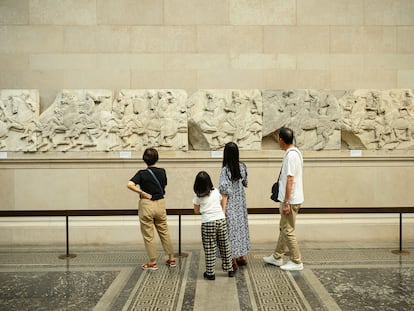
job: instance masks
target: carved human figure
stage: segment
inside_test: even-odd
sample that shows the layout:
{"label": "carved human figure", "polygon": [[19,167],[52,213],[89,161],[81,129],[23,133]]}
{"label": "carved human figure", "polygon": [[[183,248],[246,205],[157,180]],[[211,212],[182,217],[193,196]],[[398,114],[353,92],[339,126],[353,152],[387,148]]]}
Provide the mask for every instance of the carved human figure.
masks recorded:
{"label": "carved human figure", "polygon": [[26,91],[19,92],[13,91],[9,95],[4,94],[3,99],[0,100],[0,149],[12,148],[10,151],[35,151],[36,132],[34,131],[35,127],[34,123],[37,116],[35,103],[31,97],[30,92]]}
{"label": "carved human figure", "polygon": [[318,113],[320,122],[316,128],[317,140],[314,150],[323,150],[328,143],[335,130],[339,129],[339,123],[338,123],[340,115],[340,108],[335,98],[331,94],[327,94],[325,100],[319,102],[319,106]]}
{"label": "carved human figure", "polygon": [[247,115],[245,119],[246,129],[247,129],[249,133],[243,138],[239,138],[239,142],[243,142],[241,144],[244,148],[248,149],[252,148],[253,149],[256,145],[261,143],[262,121],[262,115],[256,110],[252,109],[250,114]]}
{"label": "carved human figure", "polygon": [[369,144],[374,143],[378,144],[382,135],[383,125],[379,117],[378,116],[376,108],[375,110],[370,106],[366,106],[365,109],[365,113],[364,117],[360,122],[357,127],[359,129],[357,133],[361,131],[362,130],[366,132],[366,136],[368,136],[366,139]]}
{"label": "carved human figure", "polygon": [[342,102],[342,116],[341,125],[342,129],[346,131],[353,132],[355,131],[355,128],[352,116],[353,108],[356,101],[352,95],[352,94],[348,93],[343,97]]}
{"label": "carved human figure", "polygon": [[147,132],[149,145],[154,146],[159,146],[160,138],[161,124],[159,115],[158,102],[158,94],[154,94],[153,92],[149,91],[147,92],[148,112],[149,116],[148,117]]}
{"label": "carved human figure", "polygon": [[293,91],[289,91],[285,93],[284,102],[283,101],[284,106],[281,110],[286,113],[289,117],[294,117],[298,114],[300,110],[300,105],[298,104],[304,101],[304,99],[299,97],[299,95],[295,95]]}
{"label": "carved human figure", "polygon": [[101,126],[102,130],[105,135],[105,150],[108,151],[114,150],[119,147],[121,143],[118,139],[120,134],[122,130],[125,126],[124,120],[125,114],[124,115],[126,103],[121,101],[114,105],[109,115],[105,111],[105,122]]}
{"label": "carved human figure", "polygon": [[235,122],[236,126],[236,132],[233,140],[239,145],[241,149],[255,149],[257,144],[260,144],[262,127],[262,108],[258,98],[254,97],[258,94],[254,92],[249,94],[247,93],[240,94],[240,91],[233,91],[232,96],[234,104],[236,108],[236,118]]}
{"label": "carved human figure", "polygon": [[214,137],[217,142],[215,146],[216,148],[220,148],[224,146],[228,142],[234,140],[237,128],[236,119],[236,112],[233,101],[229,102],[222,108],[224,113],[222,115],[219,122],[217,133]]}
{"label": "carved human figure", "polygon": [[248,127],[248,121],[249,123],[248,117],[250,114],[251,98],[245,94],[241,95],[239,91],[232,91],[232,98],[233,106],[235,110],[235,124],[236,130],[234,136],[233,141],[237,143],[240,147],[247,145],[250,138],[251,133]]}
{"label": "carved human figure", "polygon": [[58,105],[53,111],[53,115],[49,118],[48,122],[40,123],[39,127],[41,132],[41,140],[38,142],[37,149],[41,149],[44,151],[48,151],[51,147],[55,147],[58,145],[53,143],[53,139],[58,131],[65,133],[67,129],[64,124],[63,117],[63,111]]}
{"label": "carved human figure", "polygon": [[209,90],[197,93],[190,98],[188,106],[189,111],[190,123],[194,128],[192,138],[196,146],[203,150],[207,146],[213,150],[223,148],[226,143],[230,141],[237,142],[241,149],[256,149],[260,148],[260,144],[263,120],[262,113],[262,106],[261,93],[257,90]]}
{"label": "carved human figure", "polygon": [[3,149],[7,148],[6,139],[8,136],[8,131],[9,133],[7,118],[6,113],[6,109],[3,100],[0,99],[0,150]]}
{"label": "carved human figure", "polygon": [[24,131],[24,123],[21,121],[25,121],[22,115],[24,113],[19,111],[22,110],[26,107],[26,104],[23,98],[19,96],[16,96],[12,95],[14,96],[9,96],[7,100],[8,104],[10,113],[8,114],[9,126],[9,130],[12,130],[20,132]]}
{"label": "carved human figure", "polygon": [[[72,124],[66,132],[65,139],[70,141],[69,147],[63,151],[67,151],[73,148],[80,147],[78,148],[83,149],[86,147],[91,147],[96,146],[95,138],[92,136],[93,131],[96,127],[96,125],[92,118],[87,114],[87,111],[82,109],[78,112],[78,116],[72,119]],[[82,134],[84,134],[88,140],[84,140],[80,139]]]}
{"label": "carved human figure", "polygon": [[27,122],[24,127],[25,127],[24,131],[21,137],[19,138],[24,141],[25,141],[25,146],[21,147],[20,149],[26,152],[33,152],[37,151],[37,146],[38,140],[41,135],[41,130],[42,126],[40,122],[39,122],[33,118],[33,119]]}
{"label": "carved human figure", "polygon": [[187,110],[185,101],[181,100],[179,104],[178,116],[178,120],[176,120],[177,124],[178,135],[178,139],[176,143],[176,147],[180,150],[187,150],[188,144],[188,129]]}
{"label": "carved human figure", "polygon": [[133,113],[135,114],[125,116],[123,120],[123,128],[121,128],[119,135],[123,143],[122,148],[126,148],[130,146],[134,146],[138,143],[131,140],[132,135],[136,134],[140,139],[140,143],[143,147],[148,145],[148,138],[146,134],[146,129],[143,120],[139,117],[139,113]]}
{"label": "carved human figure", "polygon": [[394,120],[393,119],[392,129],[393,127],[393,132],[397,141],[401,142],[406,141],[408,141],[412,139],[412,129],[411,127],[413,123],[414,123],[412,118],[409,113],[408,109],[405,107],[401,107],[398,109],[399,113],[398,117]]}
{"label": "carved human figure", "polygon": [[173,140],[176,136],[178,134],[177,123],[178,116],[177,111],[177,107],[175,106],[175,102],[174,97],[170,91],[162,92],[158,92],[159,100],[159,117],[161,118],[160,131],[160,138],[159,145],[165,147],[173,147]]}
{"label": "carved human figure", "polygon": [[217,112],[220,106],[221,106],[218,99],[217,98],[214,94],[210,92],[206,92],[205,96],[206,98],[203,109],[203,118],[200,120],[199,125],[201,129],[204,133],[209,134],[213,133],[217,131],[218,121],[217,116]]}
{"label": "carved human figure", "polygon": [[[319,92],[310,89],[308,92],[302,95],[298,94],[295,96],[289,96],[289,101],[285,101],[289,108],[284,110],[290,113],[285,126],[295,129],[296,135],[297,145],[305,149],[322,150],[327,146],[333,135],[335,130],[339,128],[338,122],[340,111],[339,106],[335,99],[332,95]],[[314,139],[307,139],[307,137],[314,137]]]}

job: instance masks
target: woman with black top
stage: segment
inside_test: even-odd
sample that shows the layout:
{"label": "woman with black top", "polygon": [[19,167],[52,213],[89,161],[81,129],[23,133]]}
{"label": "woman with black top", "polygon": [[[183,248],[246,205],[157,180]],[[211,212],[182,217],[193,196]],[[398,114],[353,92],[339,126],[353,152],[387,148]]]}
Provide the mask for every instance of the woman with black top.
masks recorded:
{"label": "woman with black top", "polygon": [[172,267],[176,266],[173,249],[168,229],[166,210],[166,206],[164,196],[167,183],[167,178],[165,169],[159,168],[155,166],[158,161],[158,153],[156,149],[152,148],[147,148],[144,152],[143,159],[147,166],[147,169],[138,171],[128,182],[127,187],[140,195],[139,208],[138,212],[139,216],[141,231],[143,237],[146,250],[149,258],[149,262],[142,265],[142,269],[151,270],[158,270],[156,246],[154,235],[154,226],[157,231],[161,241],[164,251],[168,254],[169,258],[166,262],[167,266]]}

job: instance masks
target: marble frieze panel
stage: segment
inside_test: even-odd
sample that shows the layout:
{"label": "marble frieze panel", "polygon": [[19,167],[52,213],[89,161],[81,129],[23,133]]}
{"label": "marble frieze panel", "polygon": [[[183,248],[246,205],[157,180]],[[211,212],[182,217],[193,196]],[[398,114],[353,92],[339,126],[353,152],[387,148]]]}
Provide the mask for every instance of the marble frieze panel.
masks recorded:
{"label": "marble frieze panel", "polygon": [[187,97],[187,93],[183,90],[120,90],[116,103],[117,109],[123,111],[120,121],[120,131],[118,136],[121,140],[121,145],[122,149],[128,148],[135,149],[143,149],[147,147],[157,147],[162,150],[188,150],[187,125],[187,109],[186,105]]}
{"label": "marble frieze panel", "polygon": [[251,90],[200,90],[194,93],[189,99],[187,104],[188,108],[189,143],[192,149],[197,150],[215,150],[223,148],[226,143],[232,141],[238,144],[240,149],[255,150],[261,150],[263,114],[261,91],[253,89]]}
{"label": "marble frieze panel", "polygon": [[142,150],[149,146],[161,149],[182,150],[188,150],[187,127],[186,91],[180,90],[121,90],[115,98],[112,90],[71,90],[61,90],[50,106],[39,115],[39,97],[37,91],[15,90],[2,90],[0,106],[0,151],[47,152],[92,151]]}
{"label": "marble frieze panel", "polygon": [[277,148],[277,134],[281,127],[291,127],[295,133],[297,146],[303,150],[333,150],[350,149],[373,150],[414,150],[414,97],[412,89],[330,91],[309,89],[294,89],[290,90],[224,89],[198,90],[188,97],[186,91],[174,89],[124,89],[115,94],[113,90],[81,90],[65,89],[60,92],[46,110],[40,111],[38,90],[0,90],[0,151],[22,152],[119,151],[125,150],[140,151],[148,147],[155,147],[161,150],[183,151],[192,150],[220,150],[229,141],[236,142],[241,150],[256,150]]}
{"label": "marble frieze panel", "polygon": [[55,99],[52,105],[47,108],[40,116],[39,121],[40,125],[37,139],[36,150],[44,152],[51,151],[59,151],[104,150],[109,148],[110,143],[108,137],[108,127],[113,116],[112,112],[113,96],[113,92],[109,90],[62,90]]}
{"label": "marble frieze panel", "polygon": [[389,150],[396,149],[414,149],[414,139],[413,135],[414,125],[414,100],[413,91],[409,89],[371,90],[362,90],[348,91],[338,99],[342,110],[341,126],[342,130],[342,139],[347,145],[349,149],[385,149]]}
{"label": "marble frieze panel", "polygon": [[326,150],[341,149],[340,121],[341,111],[337,98],[331,93],[326,91],[306,89],[298,90],[269,90],[263,91],[263,103],[264,107],[263,128],[263,136],[274,136],[277,131],[282,127],[289,127],[294,130],[296,138],[296,145],[303,150]]}
{"label": "marble frieze panel", "polygon": [[21,151],[27,152],[30,151],[36,151],[36,138],[37,132],[40,126],[39,121],[39,94],[37,90],[0,90],[0,151],[4,150]]}

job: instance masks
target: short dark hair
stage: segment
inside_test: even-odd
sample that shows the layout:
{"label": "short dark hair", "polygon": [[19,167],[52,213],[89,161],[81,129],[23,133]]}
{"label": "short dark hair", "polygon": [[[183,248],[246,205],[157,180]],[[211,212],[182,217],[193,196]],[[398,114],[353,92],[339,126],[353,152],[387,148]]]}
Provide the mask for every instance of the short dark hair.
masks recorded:
{"label": "short dark hair", "polygon": [[193,188],[195,193],[198,197],[204,197],[209,195],[213,188],[213,185],[210,177],[208,173],[204,171],[200,171],[196,176]]}
{"label": "short dark hair", "polygon": [[293,130],[289,128],[285,127],[282,127],[279,131],[279,138],[280,138],[288,145],[293,144],[294,138]]}
{"label": "short dark hair", "polygon": [[154,165],[157,162],[159,158],[158,151],[154,148],[148,148],[144,151],[142,159],[148,166]]}

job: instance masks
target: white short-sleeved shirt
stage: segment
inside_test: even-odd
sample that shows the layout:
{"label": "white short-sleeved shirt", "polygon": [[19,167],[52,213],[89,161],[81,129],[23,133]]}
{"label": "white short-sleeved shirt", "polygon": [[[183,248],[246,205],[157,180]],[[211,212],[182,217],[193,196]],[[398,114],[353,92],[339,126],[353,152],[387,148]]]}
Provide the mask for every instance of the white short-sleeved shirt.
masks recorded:
{"label": "white short-sleeved shirt", "polygon": [[293,187],[289,202],[291,204],[301,204],[304,202],[303,181],[302,175],[303,169],[303,163],[302,156],[298,148],[289,148],[286,152],[282,164],[281,172],[279,182],[279,193],[278,198],[282,203],[285,199],[286,185],[288,176],[293,176],[294,180]]}
{"label": "white short-sleeved shirt", "polygon": [[208,196],[202,197],[198,197],[196,194],[193,199],[193,204],[200,205],[201,221],[203,223],[209,222],[217,220],[224,219],[225,217],[222,209],[221,202],[222,197],[219,191],[215,187]]}

